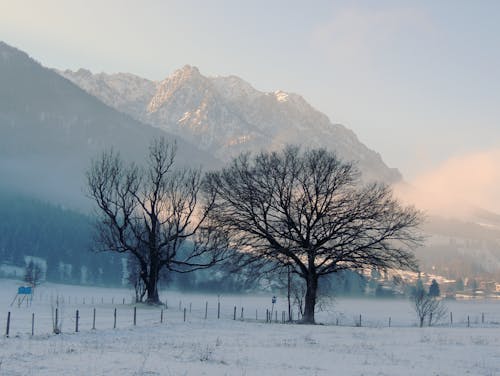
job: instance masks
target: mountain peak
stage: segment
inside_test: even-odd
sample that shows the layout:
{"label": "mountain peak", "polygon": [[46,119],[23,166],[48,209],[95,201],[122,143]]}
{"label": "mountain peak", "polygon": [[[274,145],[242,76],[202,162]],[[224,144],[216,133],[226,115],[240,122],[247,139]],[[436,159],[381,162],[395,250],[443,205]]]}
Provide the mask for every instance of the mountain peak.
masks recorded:
{"label": "mountain peak", "polygon": [[[279,90],[272,92],[263,92],[256,89],[247,82],[236,76],[222,76],[209,77],[202,75],[196,66],[185,65],[160,82],[155,83],[153,89],[143,90],[140,99],[127,102],[127,106],[117,106],[118,99],[127,96],[128,85],[116,86],[116,99],[106,97],[98,85],[94,85],[91,93],[112,106],[144,122],[173,133],[195,143],[222,160],[227,160],[244,151],[277,150],[288,144],[299,144],[305,147],[322,147],[336,151],[342,159],[356,161],[366,180],[380,180],[391,182],[400,180],[401,176],[397,170],[388,168],[378,154],[361,143],[353,132],[341,125],[332,123],[327,116],[315,109],[300,95]],[[101,80],[98,75],[94,75],[94,79]],[[83,88],[86,84],[79,83]]]}
{"label": "mountain peak", "polygon": [[202,76],[199,70],[196,66],[192,66],[187,64],[181,68],[176,70],[168,77],[167,76],[167,80],[182,80],[182,81],[191,79],[196,78],[201,78]]}

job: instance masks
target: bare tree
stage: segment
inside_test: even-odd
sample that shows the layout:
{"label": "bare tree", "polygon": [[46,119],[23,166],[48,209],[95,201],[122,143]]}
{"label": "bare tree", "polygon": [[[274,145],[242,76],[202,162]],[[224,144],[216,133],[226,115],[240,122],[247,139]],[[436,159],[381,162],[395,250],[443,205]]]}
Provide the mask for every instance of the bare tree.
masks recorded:
{"label": "bare tree", "polygon": [[42,274],[42,269],[39,264],[31,259],[26,266],[25,271],[24,281],[30,285],[33,289],[40,284],[40,282],[42,278],[43,272]]}
{"label": "bare tree", "polygon": [[417,286],[413,292],[410,298],[411,302],[419,320],[419,326],[423,328],[426,318],[428,321],[428,327],[435,323],[442,319],[446,314],[447,310],[442,301],[435,296],[427,293],[421,285],[417,284]]}
{"label": "bare tree", "polygon": [[285,268],[290,265],[293,273],[305,280],[306,289],[303,322],[313,324],[319,277],[347,269],[374,268],[382,270],[389,268],[416,268],[416,262],[411,251],[421,241],[414,228],[421,222],[420,213],[413,208],[401,206],[386,185],[374,183],[360,188],[359,174],[351,163],[345,163],[338,159],[335,154],[322,149],[302,151],[297,147],[290,146],[280,152],[262,153],[254,157],[244,154],[233,160],[232,164],[221,171],[208,174],[206,192],[217,196],[210,218],[228,238],[232,249],[238,249],[239,265],[257,263],[264,268]]}
{"label": "bare tree", "polygon": [[207,199],[201,202],[200,188],[202,183],[202,175],[200,170],[174,168],[176,146],[162,138],[151,142],[145,167],[141,168],[135,164],[126,165],[119,154],[112,150],[104,153],[92,163],[87,173],[87,181],[88,195],[97,203],[96,240],[97,250],[131,254],[136,259],[147,294],[146,302],[153,304],[159,303],[158,286],[160,272],[164,267],[172,271],[187,272],[213,265],[223,257],[223,248],[215,245],[218,239],[217,235],[207,224],[206,217],[213,203],[213,197],[203,196]]}

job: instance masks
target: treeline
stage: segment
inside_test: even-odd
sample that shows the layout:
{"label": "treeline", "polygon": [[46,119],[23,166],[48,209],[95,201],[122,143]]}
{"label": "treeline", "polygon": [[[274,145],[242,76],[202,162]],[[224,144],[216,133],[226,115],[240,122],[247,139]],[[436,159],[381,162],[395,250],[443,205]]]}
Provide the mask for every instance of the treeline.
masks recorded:
{"label": "treeline", "polygon": [[[1,266],[11,266],[23,271],[27,265],[26,258],[34,257],[44,260],[44,276],[46,281],[66,283],[117,286],[129,283],[122,256],[114,253],[95,253],[91,250],[93,235],[92,219],[84,214],[19,194],[2,191],[0,195],[0,277],[8,276],[2,270]],[[165,271],[159,285],[187,291],[204,291],[218,293],[233,293],[263,290],[275,291],[287,289],[283,279],[275,278],[257,278],[251,273],[233,273],[228,265],[222,264],[209,269],[185,274]],[[330,276],[322,282],[321,289],[325,294],[359,296],[365,295],[370,282],[366,277],[351,271],[344,271]]]}
{"label": "treeline", "polygon": [[123,269],[121,257],[113,254],[94,253],[90,251],[92,240],[92,231],[91,218],[77,212],[14,193],[0,192],[0,266],[26,268],[26,257],[34,257],[42,260],[45,280],[55,282],[113,285],[122,284]]}

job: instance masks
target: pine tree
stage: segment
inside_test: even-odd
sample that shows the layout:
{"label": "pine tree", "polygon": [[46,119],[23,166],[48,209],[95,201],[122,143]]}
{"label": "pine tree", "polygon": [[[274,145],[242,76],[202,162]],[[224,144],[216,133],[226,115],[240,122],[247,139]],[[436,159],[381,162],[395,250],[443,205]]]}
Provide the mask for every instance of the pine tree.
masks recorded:
{"label": "pine tree", "polygon": [[429,296],[437,297],[440,296],[440,290],[439,285],[435,279],[433,279],[429,288]]}

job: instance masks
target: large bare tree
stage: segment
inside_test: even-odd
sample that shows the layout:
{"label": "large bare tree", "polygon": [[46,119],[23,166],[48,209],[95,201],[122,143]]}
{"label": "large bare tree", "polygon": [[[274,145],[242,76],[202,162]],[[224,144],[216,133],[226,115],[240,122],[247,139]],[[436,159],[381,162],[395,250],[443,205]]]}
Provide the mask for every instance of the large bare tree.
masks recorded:
{"label": "large bare tree", "polygon": [[202,177],[200,170],[174,168],[176,146],[162,138],[153,141],[150,146],[147,161],[143,168],[133,163],[127,165],[118,153],[112,150],[105,152],[98,158],[92,161],[91,166],[87,173],[87,187],[89,195],[97,205],[96,216],[96,246],[97,250],[131,254],[135,258],[147,293],[146,303],[159,303],[158,286],[160,271],[164,268],[179,272],[187,272],[211,266],[223,258],[224,248],[217,246],[217,237],[207,224],[207,214],[213,204],[213,197],[205,195],[202,201],[200,192]]}
{"label": "large bare tree", "polygon": [[417,268],[412,249],[421,239],[414,230],[420,224],[420,213],[413,208],[400,205],[386,185],[374,183],[361,187],[359,174],[352,164],[342,162],[335,154],[322,149],[302,151],[297,147],[290,146],[279,152],[263,152],[253,157],[246,153],[234,159],[228,167],[207,176],[206,191],[217,196],[209,217],[229,239],[231,248],[238,251],[240,265],[257,264],[268,271],[274,268],[291,267],[292,272],[304,279],[306,287],[303,323],[313,323],[319,277],[347,269],[376,268]]}

